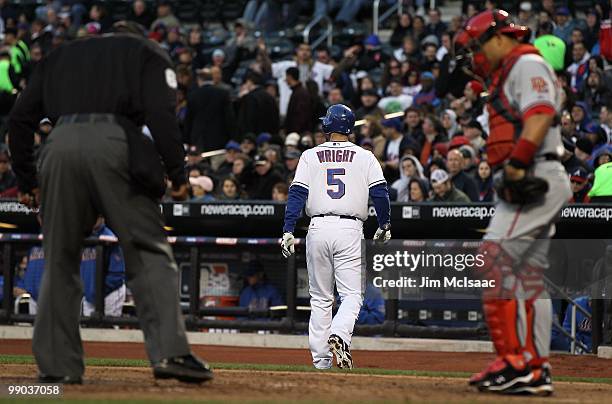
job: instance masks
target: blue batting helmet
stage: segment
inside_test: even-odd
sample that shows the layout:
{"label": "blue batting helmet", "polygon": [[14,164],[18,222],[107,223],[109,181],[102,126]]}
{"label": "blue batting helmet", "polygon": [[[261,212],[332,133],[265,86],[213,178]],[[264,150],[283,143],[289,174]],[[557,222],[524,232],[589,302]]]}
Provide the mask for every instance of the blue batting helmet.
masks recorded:
{"label": "blue batting helmet", "polygon": [[318,118],[322,121],[322,129],[325,134],[338,133],[347,135],[351,134],[355,123],[355,116],[351,109],[342,104],[337,104],[329,107],[325,117]]}

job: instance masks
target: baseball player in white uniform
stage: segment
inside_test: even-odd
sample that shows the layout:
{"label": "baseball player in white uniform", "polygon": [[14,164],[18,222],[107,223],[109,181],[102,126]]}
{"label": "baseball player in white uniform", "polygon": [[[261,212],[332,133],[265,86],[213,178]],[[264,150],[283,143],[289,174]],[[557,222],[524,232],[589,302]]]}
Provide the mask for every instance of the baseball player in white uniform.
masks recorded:
{"label": "baseball player in white uniform", "polygon": [[[304,206],[311,219],[306,240],[306,250],[311,308],[309,331],[309,343],[314,366],[319,369],[330,369],[335,354],[338,367],[348,369],[354,368],[350,348],[353,329],[362,305],[365,282],[365,261],[362,257],[363,222],[368,218],[368,198],[372,199],[376,210],[379,227],[374,237],[374,241],[385,242],[390,239],[390,205],[386,181],[379,163],[373,154],[349,142],[347,137],[352,131],[355,120],[353,112],[342,104],[329,106],[326,116],[321,119],[324,133],[329,136],[329,141],[303,153],[298,164],[294,180],[291,185],[285,214],[284,231],[281,246],[285,258],[294,253],[294,228]],[[334,298],[334,283],[342,300],[336,315],[332,320],[332,309]]]}

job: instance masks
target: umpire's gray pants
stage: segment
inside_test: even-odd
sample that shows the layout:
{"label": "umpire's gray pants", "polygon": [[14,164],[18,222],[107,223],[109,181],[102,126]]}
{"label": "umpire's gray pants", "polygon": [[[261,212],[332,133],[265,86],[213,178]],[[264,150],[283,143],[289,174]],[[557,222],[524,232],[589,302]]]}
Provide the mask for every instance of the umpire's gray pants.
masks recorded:
{"label": "umpire's gray pants", "polygon": [[54,376],[80,376],[84,373],[83,350],[79,330],[79,321],[82,292],[79,267],[84,236],[90,234],[98,214],[102,214],[119,239],[125,257],[128,285],[133,293],[149,359],[153,364],[163,358],[189,354],[189,349],[179,305],[178,288],[178,270],[163,229],[163,219],[157,202],[138,192],[131,186],[128,168],[128,150],[125,132],[120,126],[110,123],[73,123],[59,126],[49,136],[41,157],[40,168],[41,207],[45,257],[45,268],[39,296],[39,311],[35,321],[33,341],[33,351],[41,373]]}

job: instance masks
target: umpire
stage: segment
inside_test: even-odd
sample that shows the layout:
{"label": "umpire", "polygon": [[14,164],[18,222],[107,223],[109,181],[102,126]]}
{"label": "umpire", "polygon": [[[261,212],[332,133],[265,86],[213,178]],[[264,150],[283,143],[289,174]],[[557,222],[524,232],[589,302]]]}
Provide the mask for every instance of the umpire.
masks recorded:
{"label": "umpire", "polygon": [[[90,232],[98,214],[102,214],[118,237],[125,256],[128,285],[134,296],[147,351],[155,378],[174,378],[186,382],[202,382],[213,378],[210,367],[190,352],[178,298],[178,270],[164,231],[158,200],[164,189],[164,170],[173,186],[172,197],[185,200],[188,191],[184,169],[184,154],[175,117],[175,90],[178,84],[170,60],[159,46],[127,31],[135,32],[136,26],[123,25],[122,31],[112,35],[76,40],[53,51],[34,71],[29,84],[14,106],[9,121],[10,144],[22,202],[34,207],[40,202],[46,259],[33,338],[33,350],[39,369],[39,382],[81,383],[84,371],[83,350],[79,330],[79,319],[82,290],[79,274],[79,265],[84,237]],[[38,122],[48,116],[55,124],[36,166],[33,153],[33,138]],[[149,128],[155,144],[142,135],[143,124]]]}

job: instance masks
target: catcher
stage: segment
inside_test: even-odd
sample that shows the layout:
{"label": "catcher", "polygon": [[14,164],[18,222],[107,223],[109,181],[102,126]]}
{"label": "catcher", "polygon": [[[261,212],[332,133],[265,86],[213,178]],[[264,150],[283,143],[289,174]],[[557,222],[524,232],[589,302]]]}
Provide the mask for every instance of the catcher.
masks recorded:
{"label": "catcher", "polygon": [[548,361],[552,318],[551,301],[544,287],[543,272],[548,267],[547,256],[550,238],[554,233],[554,221],[560,209],[572,195],[567,175],[559,160],[563,147],[555,116],[560,105],[560,90],[554,72],[533,46],[521,43],[529,33],[529,28],[512,24],[507,12],[500,10],[489,10],[472,17],[455,37],[456,52],[459,60],[470,60],[474,74],[488,80],[489,99],[486,106],[489,116],[490,133],[486,144],[488,161],[498,172],[497,192],[500,199],[496,206],[496,212],[489,225],[480,251],[485,257],[485,264],[477,274],[486,279],[495,279],[497,287],[483,292],[483,303],[486,320],[497,355],[497,359],[485,369],[471,378],[470,383],[482,391],[546,395],[553,393],[550,369]]}

